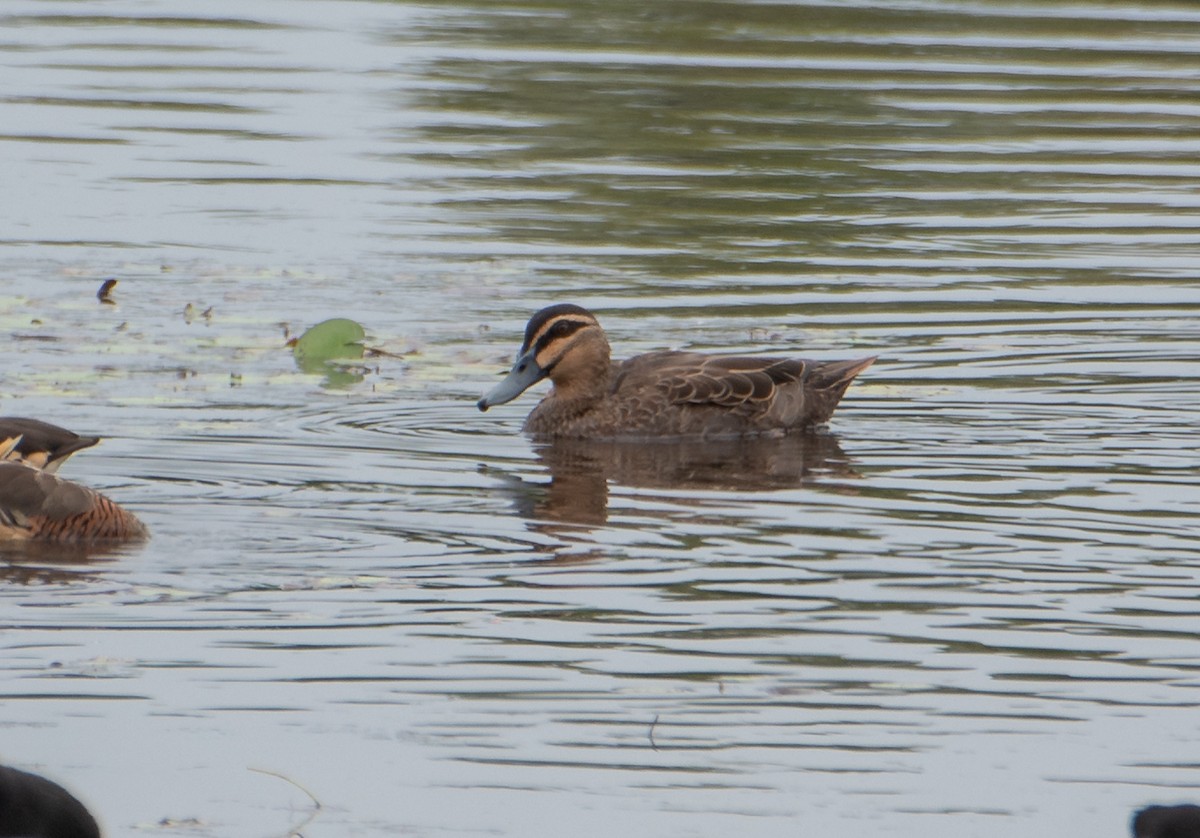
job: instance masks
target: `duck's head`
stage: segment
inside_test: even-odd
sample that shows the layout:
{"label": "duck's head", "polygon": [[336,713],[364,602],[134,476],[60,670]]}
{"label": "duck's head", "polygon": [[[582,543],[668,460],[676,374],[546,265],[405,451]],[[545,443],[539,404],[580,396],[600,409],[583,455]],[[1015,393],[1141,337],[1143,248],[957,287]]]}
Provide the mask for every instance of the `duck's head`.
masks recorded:
{"label": "duck's head", "polygon": [[513,400],[531,386],[548,377],[559,387],[572,381],[595,376],[597,370],[607,370],[609,362],[610,349],[604,333],[594,315],[578,305],[560,304],[542,309],[532,317],[526,327],[524,341],[513,367],[503,381],[481,398],[477,404],[481,411]]}

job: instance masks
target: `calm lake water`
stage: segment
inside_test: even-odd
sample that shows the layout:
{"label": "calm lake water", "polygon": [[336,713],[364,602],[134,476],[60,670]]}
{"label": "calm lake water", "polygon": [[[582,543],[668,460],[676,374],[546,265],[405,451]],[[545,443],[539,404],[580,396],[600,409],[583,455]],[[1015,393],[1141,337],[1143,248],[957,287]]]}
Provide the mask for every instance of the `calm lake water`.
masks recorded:
{"label": "calm lake water", "polygon": [[[8,0],[0,10],[0,325],[9,336],[1,378],[4,414],[36,416],[107,439],[63,470],[136,510],[155,532],[150,544],[101,555],[5,554],[0,563],[0,760],[62,780],[90,805],[110,835],[529,836],[891,835],[930,838],[1126,835],[1130,811],[1151,802],[1200,801],[1200,455],[1200,282],[1200,10],[1190,3],[844,2],[221,2]],[[881,359],[850,390],[827,435],[764,445],[536,448],[518,432],[535,394],[483,416],[473,404],[510,362],[531,311],[564,300],[594,309],[620,355],[671,347]],[[299,371],[283,340],[332,315],[358,319],[385,354],[325,375]],[[94,297],[104,277],[119,278],[113,306]]]}

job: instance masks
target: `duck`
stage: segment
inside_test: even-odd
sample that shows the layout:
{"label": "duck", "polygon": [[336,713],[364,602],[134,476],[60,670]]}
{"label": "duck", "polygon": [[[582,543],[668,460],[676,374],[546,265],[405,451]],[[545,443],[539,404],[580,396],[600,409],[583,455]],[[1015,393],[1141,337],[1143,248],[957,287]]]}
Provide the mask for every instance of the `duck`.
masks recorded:
{"label": "duck", "polygon": [[149,535],[146,527],[136,516],[101,493],[58,476],[55,472],[72,454],[99,443],[100,437],[78,435],[64,428],[36,419],[0,417],[0,542],[29,541],[74,542],[127,541],[144,539]]}
{"label": "duck", "polygon": [[100,838],[101,834],[95,819],[83,804],[62,786],[44,777],[0,764],[0,836],[23,836],[27,838]]}
{"label": "duck", "polygon": [[1137,812],[1134,817],[1131,826],[1134,838],[1200,838],[1200,806],[1192,804],[1170,806],[1156,805],[1148,806]]}
{"label": "duck", "polygon": [[609,342],[596,316],[581,306],[565,303],[542,308],[529,319],[518,356],[505,378],[476,403],[481,412],[513,400],[542,379],[549,378],[554,387],[528,415],[522,430],[536,439],[710,439],[784,435],[826,424],[851,381],[876,360],[875,356],[853,360],[815,361],[784,357],[712,354],[671,350],[656,351],[613,362]]}

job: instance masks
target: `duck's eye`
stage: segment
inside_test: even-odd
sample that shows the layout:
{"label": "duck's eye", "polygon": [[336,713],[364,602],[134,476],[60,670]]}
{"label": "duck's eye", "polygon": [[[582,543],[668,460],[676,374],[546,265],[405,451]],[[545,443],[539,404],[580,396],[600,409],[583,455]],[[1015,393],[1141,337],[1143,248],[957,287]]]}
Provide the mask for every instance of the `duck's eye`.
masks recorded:
{"label": "duck's eye", "polygon": [[560,321],[553,326],[552,333],[556,336],[564,336],[572,331],[572,324],[566,321]]}

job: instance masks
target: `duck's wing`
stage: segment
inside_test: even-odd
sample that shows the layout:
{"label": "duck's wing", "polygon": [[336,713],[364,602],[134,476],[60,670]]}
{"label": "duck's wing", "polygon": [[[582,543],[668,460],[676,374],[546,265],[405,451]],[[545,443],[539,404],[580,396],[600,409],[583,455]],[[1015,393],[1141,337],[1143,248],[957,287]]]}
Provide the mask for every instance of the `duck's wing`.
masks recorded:
{"label": "duck's wing", "polygon": [[752,356],[720,356],[689,352],[657,352],[633,358],[623,364],[616,385],[645,390],[651,382],[671,404],[711,405],[750,417],[765,429],[773,427],[790,428],[827,422],[852,379],[875,361],[874,357],[844,361],[815,361],[792,358]]}
{"label": "duck's wing", "polygon": [[83,541],[144,538],[146,529],[137,518],[101,494],[48,472],[19,463],[0,461],[0,536],[66,541]]}
{"label": "duck's wing", "polygon": [[808,362],[797,359],[745,356],[709,356],[696,353],[680,353],[661,369],[661,386],[666,390],[669,400],[674,403],[707,404],[730,408],[745,406],[765,408],[777,399],[781,388],[795,387],[803,381],[808,368]]}
{"label": "duck's wing", "polygon": [[95,493],[79,485],[38,469],[18,463],[2,463],[0,467],[0,521],[14,526],[27,526],[32,519],[43,518],[58,520],[86,513],[92,506],[92,498]]}
{"label": "duck's wing", "polygon": [[[656,433],[698,434],[703,435],[771,433],[803,428],[827,422],[852,379],[874,362],[875,357],[843,361],[814,361],[794,358],[732,355],[724,356],[692,352],[668,351],[635,356],[616,367],[610,398],[630,419],[626,424],[640,428],[647,424]],[[698,412],[687,409],[692,406],[707,409]]]}

